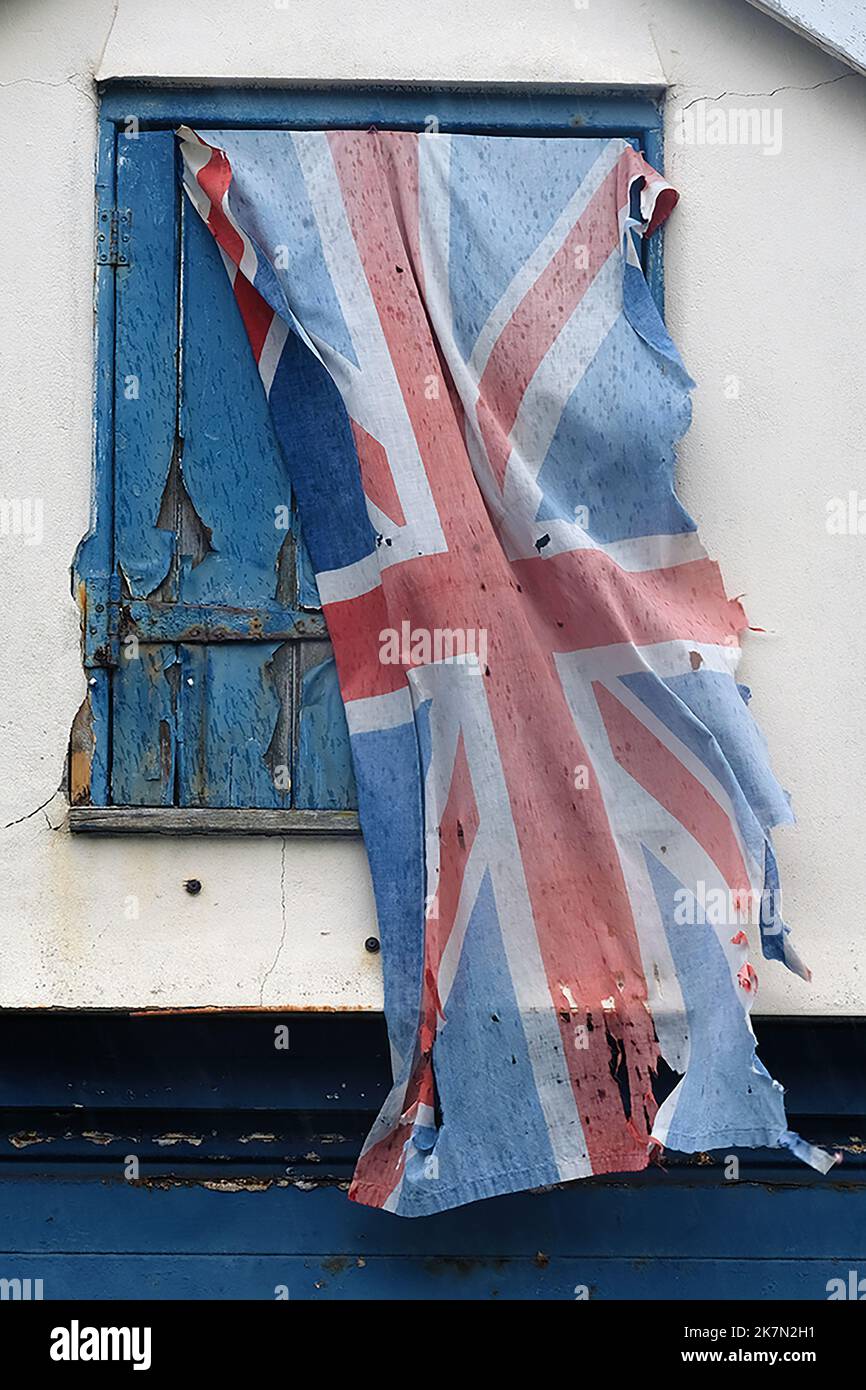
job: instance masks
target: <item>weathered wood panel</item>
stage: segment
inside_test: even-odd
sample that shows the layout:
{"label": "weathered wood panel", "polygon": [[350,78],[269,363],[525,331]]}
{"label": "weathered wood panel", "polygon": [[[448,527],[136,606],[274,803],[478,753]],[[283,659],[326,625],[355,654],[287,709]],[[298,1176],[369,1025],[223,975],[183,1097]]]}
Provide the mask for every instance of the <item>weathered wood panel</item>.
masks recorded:
{"label": "weathered wood panel", "polygon": [[306,642],[298,645],[296,655],[298,670],[296,689],[297,721],[297,742],[294,805],[300,808],[350,809],[357,807],[357,795],[353,773],[348,729],[334,660],[329,642]]}
{"label": "weathered wood panel", "polygon": [[177,751],[177,694],[180,671],[176,647],[170,645],[141,644],[124,650],[113,676],[112,693],[113,699],[112,794],[118,805],[170,806],[174,800]]}
{"label": "weathered wood panel", "polygon": [[281,715],[289,694],[285,662],[278,659],[285,645],[252,642],[182,646],[179,697],[180,748],[179,765],[179,803],[183,806],[235,807],[277,807],[291,805],[292,747]]}
{"label": "weathered wood panel", "polygon": [[[327,642],[327,632],[308,555],[302,542],[286,469],[228,278],[211,235],[179,199],[173,136],[165,130],[127,139],[122,133],[118,198],[131,209],[130,265],[118,269],[118,322],[115,381],[117,448],[115,559],[125,577],[120,619],[124,657],[132,637],[137,666],[122,658],[112,672],[113,754],[111,797],[114,804],[202,808],[351,809],[356,802],[345,718]],[[75,828],[93,828],[84,818]]]}
{"label": "weathered wood panel", "polygon": [[131,263],[117,269],[115,364],[115,558],[133,595],[143,598],[162,582],[173,560],[175,540],[171,531],[157,526],[175,444],[177,417],[177,369],[178,197],[175,144],[172,132],[139,132],[135,139],[118,132],[117,203],[130,211]]}
{"label": "weathered wood panel", "polygon": [[172,837],[222,834],[232,836],[278,836],[299,834],[330,835],[357,835],[361,832],[357,812],[313,809],[297,810],[198,808],[131,806],[72,806],[67,817],[70,830],[75,833],[102,834],[160,834]]}
{"label": "weathered wood panel", "polygon": [[[275,437],[266,400],[230,284],[213,237],[196,214],[186,208],[183,225],[183,370],[181,394],[181,429],[184,441],[182,481],[204,531],[182,545],[181,600],[192,603],[216,603],[253,607],[276,599],[278,592],[278,561],[287,537],[291,548],[291,491],[286,466]],[[291,567],[292,557],[287,552],[281,563]],[[291,605],[294,593],[279,595]]]}

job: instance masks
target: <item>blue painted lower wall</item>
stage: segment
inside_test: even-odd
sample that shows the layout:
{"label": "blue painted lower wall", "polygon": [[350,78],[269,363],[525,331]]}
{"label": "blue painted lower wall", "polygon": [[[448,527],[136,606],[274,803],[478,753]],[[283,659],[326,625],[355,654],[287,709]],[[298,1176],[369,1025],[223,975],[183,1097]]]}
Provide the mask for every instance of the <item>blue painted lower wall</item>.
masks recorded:
{"label": "blue painted lower wall", "polygon": [[[757,1024],[769,1069],[788,1076],[791,1122],[811,1138],[844,1149],[844,1162],[824,1178],[778,1153],[741,1153],[739,1179],[729,1180],[722,1155],[665,1158],[665,1169],[485,1202],[424,1220],[407,1221],[349,1203],[345,1190],[355,1155],[388,1080],[383,1025],[377,1017],[261,1015],[142,1018],[0,1014],[0,1279],[42,1280],[43,1298],[297,1299],[770,1299],[825,1300],[829,1279],[866,1278],[866,1103],[866,1030],[858,1021]],[[289,1049],[274,1047],[281,1027],[289,1029]]]}

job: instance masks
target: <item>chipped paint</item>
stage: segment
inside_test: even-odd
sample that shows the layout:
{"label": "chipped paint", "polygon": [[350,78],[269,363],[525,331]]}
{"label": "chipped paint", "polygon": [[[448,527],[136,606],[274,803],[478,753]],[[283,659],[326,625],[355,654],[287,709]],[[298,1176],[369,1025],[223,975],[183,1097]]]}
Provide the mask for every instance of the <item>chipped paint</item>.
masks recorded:
{"label": "chipped paint", "polygon": [[327,1186],[345,1190],[349,1187],[347,1182],[324,1179],[320,1182],[314,1182],[307,1179],[293,1179],[286,1177],[259,1178],[247,1177],[218,1178],[186,1177],[181,1178],[170,1175],[142,1176],[128,1181],[132,1187],[166,1191],[178,1188],[201,1188],[211,1191],[230,1195],[237,1194],[258,1194],[274,1189],[293,1189],[306,1192]]}
{"label": "chipped paint", "polygon": [[570,987],[564,984],[560,984],[560,989],[569,1006],[569,1009],[576,1012],[579,1007],[577,1002]]}
{"label": "chipped paint", "polygon": [[89,691],[78,709],[71,727],[69,753],[69,798],[72,805],[86,804],[90,801],[91,781],[91,769],[95,746],[91,701]]}
{"label": "chipped paint", "polygon": [[34,1145],[52,1142],[53,1137],[42,1135],[35,1131],[24,1131],[9,1135],[9,1142],[15,1149],[23,1149]]}
{"label": "chipped paint", "polygon": [[[347,731],[327,636],[286,476],[286,469],[216,246],[194,217],[181,219],[173,137],[169,130],[150,132],[134,142],[122,138],[116,192],[135,228],[135,255],[115,280],[115,356],[136,363],[136,381],[147,382],[148,409],[140,408],[137,392],[114,392],[112,506],[101,509],[89,540],[79,547],[77,593],[84,621],[87,664],[104,667],[105,719],[75,728],[73,782],[79,805],[94,800],[98,806],[353,810],[356,803]],[[96,797],[88,767],[98,750],[107,767]]]}

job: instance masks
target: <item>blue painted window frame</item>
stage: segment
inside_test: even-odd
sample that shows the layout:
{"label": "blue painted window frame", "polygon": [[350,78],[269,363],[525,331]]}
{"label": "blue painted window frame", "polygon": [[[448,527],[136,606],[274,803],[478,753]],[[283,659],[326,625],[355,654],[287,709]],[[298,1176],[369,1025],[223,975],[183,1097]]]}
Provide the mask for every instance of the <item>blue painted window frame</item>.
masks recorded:
{"label": "blue painted window frame", "polygon": [[[155,87],[132,83],[110,83],[101,88],[98,126],[97,193],[97,235],[105,232],[116,204],[118,136],[134,118],[140,130],[171,130],[184,123],[201,129],[235,127],[267,129],[380,128],[424,130],[433,114],[442,132],[559,137],[624,137],[638,144],[654,167],[663,170],[662,89],[587,92],[569,89],[488,87],[470,91],[442,86],[332,87],[322,88]],[[114,364],[116,309],[114,266],[102,263],[98,254],[95,270],[95,454],[91,529],[73,574],[77,591],[83,583],[91,594],[108,596],[114,564]],[[90,761],[89,804],[99,809],[111,806],[111,674],[107,666],[88,665],[92,755]],[[646,275],[659,312],[664,313],[662,238],[656,235],[644,249]],[[78,828],[93,828],[84,818]],[[165,808],[168,815],[180,808]]]}

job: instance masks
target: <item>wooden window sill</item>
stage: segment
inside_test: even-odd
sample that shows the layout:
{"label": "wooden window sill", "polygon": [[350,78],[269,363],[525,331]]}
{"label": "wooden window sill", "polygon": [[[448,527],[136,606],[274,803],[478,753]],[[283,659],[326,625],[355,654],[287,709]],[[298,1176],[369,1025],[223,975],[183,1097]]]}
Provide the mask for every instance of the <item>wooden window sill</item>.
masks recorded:
{"label": "wooden window sill", "polygon": [[361,832],[357,811],[335,810],[148,807],[115,806],[77,806],[69,808],[68,827],[73,833],[126,834],[156,834],[176,836],[224,834],[229,835],[356,835]]}

